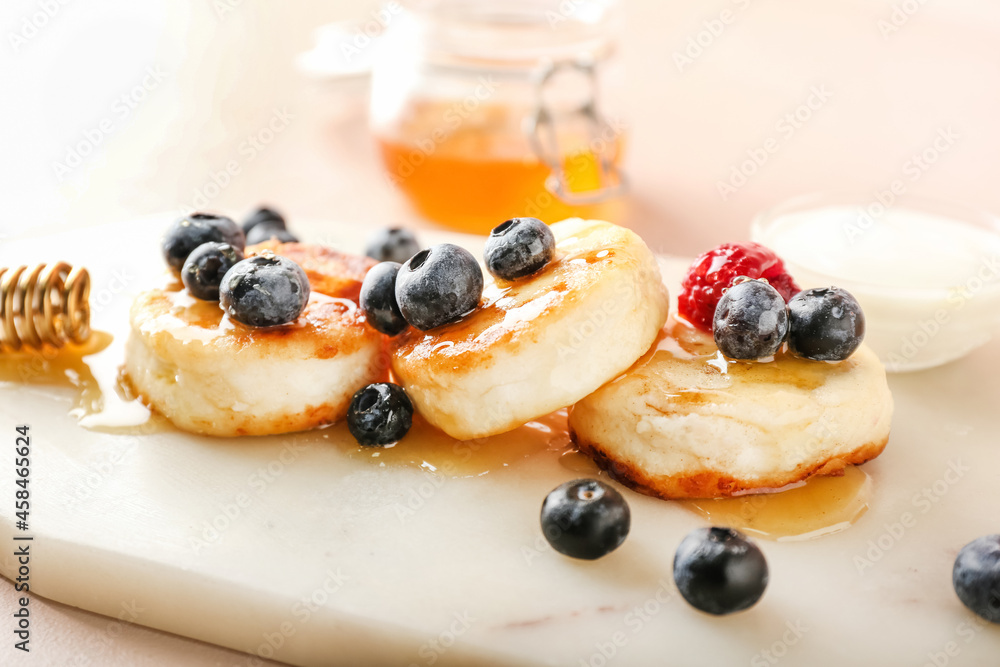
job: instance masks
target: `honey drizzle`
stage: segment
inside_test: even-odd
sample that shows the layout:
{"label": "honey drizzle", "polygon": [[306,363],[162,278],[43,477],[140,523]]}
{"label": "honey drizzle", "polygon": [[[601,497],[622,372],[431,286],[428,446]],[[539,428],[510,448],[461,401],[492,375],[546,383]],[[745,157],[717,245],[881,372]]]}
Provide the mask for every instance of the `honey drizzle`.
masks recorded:
{"label": "honey drizzle", "polygon": [[830,377],[846,373],[855,367],[857,362],[852,358],[836,363],[809,360],[792,355],[785,345],[771,360],[755,361],[733,360],[725,357],[715,345],[711,335],[701,331],[683,321],[671,316],[649,351],[633,365],[632,370],[647,368],[660,354],[680,360],[703,361],[705,376],[723,380],[738,378],[743,382],[752,383],[784,384],[805,390],[813,390],[828,382]]}
{"label": "honey drizzle", "polygon": [[73,388],[77,390],[69,412],[83,428],[96,431],[118,433],[146,433],[163,427],[167,423],[165,419],[153,413],[139,401],[121,372],[120,366],[124,361],[124,348],[108,333],[96,330],[85,343],[78,345],[71,344],[59,349],[47,346],[40,350],[32,350],[0,355],[0,383],[26,385],[51,391],[46,394],[57,401],[64,395],[59,389]]}
{"label": "honey drizzle", "polygon": [[[507,433],[467,441],[456,440],[428,423],[418,415],[411,429],[403,439],[391,447],[379,448],[356,446],[348,450],[348,456],[357,459],[366,459],[388,466],[418,467],[430,472],[453,478],[481,476],[502,471],[544,454],[561,454],[572,448],[567,429],[567,410],[560,410],[539,418]],[[346,427],[339,424],[336,428],[346,432]],[[344,439],[350,442],[350,436],[345,434]]]}
{"label": "honey drizzle", "polygon": [[[482,296],[474,317],[467,317],[440,327],[429,334],[413,327],[407,329],[393,340],[393,345],[404,354],[410,354],[419,348],[419,355],[431,352],[447,355],[452,353],[450,349],[457,343],[495,342],[500,336],[511,337],[516,329],[528,329],[536,317],[549,309],[557,307],[573,283],[579,283],[582,278],[576,267],[614,260],[616,255],[613,249],[606,248],[566,254],[557,248],[557,257],[532,277],[534,282],[544,285],[536,294],[518,292],[516,297],[510,295],[513,283],[487,275]],[[573,242],[575,238],[562,240],[561,246]],[[430,341],[439,341],[432,347],[427,347]]]}

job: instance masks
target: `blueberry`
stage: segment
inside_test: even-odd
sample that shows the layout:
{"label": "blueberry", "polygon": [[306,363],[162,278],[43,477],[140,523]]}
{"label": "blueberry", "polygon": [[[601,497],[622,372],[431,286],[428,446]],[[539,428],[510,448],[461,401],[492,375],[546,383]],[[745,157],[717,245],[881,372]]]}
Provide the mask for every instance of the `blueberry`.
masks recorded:
{"label": "blueberry", "polygon": [[850,293],[837,287],[807,289],[798,293],[788,302],[789,322],[789,350],[796,355],[815,360],[828,361],[838,361],[846,359],[860,346],[865,334],[865,318],[860,305]]}
{"label": "blueberry", "polygon": [[440,244],[419,252],[404,263],[397,275],[395,292],[396,300],[402,314],[408,323],[421,330],[429,330],[456,320],[475,309],[481,299],[484,283],[481,268],[472,254],[459,246],[448,244]]}
{"label": "blueberry", "polygon": [[578,479],[558,486],[546,496],[541,509],[541,525],[544,536],[556,551],[574,558],[592,560],[605,556],[623,543],[630,529],[630,509],[624,498],[613,487],[593,479]]}
{"label": "blueberry", "polygon": [[383,446],[395,443],[404,437],[411,427],[414,408],[404,389],[400,386],[392,383],[375,383],[367,386],[355,393],[348,408],[347,421],[349,430],[359,444],[366,446]]}
{"label": "blueberry", "polygon": [[778,291],[763,280],[746,280],[739,282],[739,277],[736,283],[725,292],[719,302],[715,311],[713,331],[715,343],[726,357],[733,359],[758,359],[774,355],[779,350],[788,330],[788,318],[785,301]]}
{"label": "blueberry", "polygon": [[963,547],[956,558],[953,569],[953,585],[957,595],[964,605],[979,616],[993,623],[1000,623],[1000,533],[978,538]]}
{"label": "blueberry", "polygon": [[310,288],[307,276],[297,263],[269,252],[237,262],[224,276],[220,288],[220,304],[231,318],[246,325],[259,327],[280,325],[295,321],[303,310],[309,298]]}
{"label": "blueberry", "polygon": [[365,277],[361,288],[359,302],[369,324],[378,331],[391,336],[398,334],[406,328],[407,324],[396,302],[395,291],[396,278],[401,265],[395,262],[381,262],[368,271]]}
{"label": "blueberry", "polygon": [[283,224],[279,227],[276,223],[270,222],[263,222],[253,227],[247,234],[246,239],[247,245],[253,245],[275,239],[281,242],[298,242],[298,238],[286,229]]}
{"label": "blueberry", "polygon": [[182,268],[181,277],[184,284],[192,295],[199,299],[211,301],[219,301],[219,288],[224,276],[235,264],[244,259],[244,255],[241,250],[226,243],[211,242],[200,245],[190,253]]}
{"label": "blueberry", "polygon": [[760,549],[749,539],[737,531],[727,528],[712,527],[695,529],[681,541],[675,555],[673,569],[675,582],[682,596],[694,607],[709,614],[722,615],[744,610],[756,604],[765,591],[769,579],[768,566]]}
{"label": "blueberry", "polygon": [[421,249],[413,232],[407,229],[399,228],[389,228],[380,230],[370,237],[366,246],[365,255],[379,261],[390,261],[400,263],[404,263]]}
{"label": "blueberry", "polygon": [[161,246],[167,265],[180,272],[189,254],[200,245],[210,242],[226,243],[242,251],[245,247],[245,238],[243,232],[230,218],[203,213],[194,213],[179,219],[172,224],[163,238]]}
{"label": "blueberry", "polygon": [[533,274],[545,266],[553,258],[555,247],[555,238],[549,227],[537,218],[512,218],[493,229],[485,244],[484,257],[487,270],[495,277],[506,280],[513,280]]}
{"label": "blueberry", "polygon": [[286,222],[283,216],[279,212],[267,207],[260,207],[246,218],[242,224],[242,229],[245,234],[249,234],[252,229],[258,225],[266,223],[281,229],[286,229]]}

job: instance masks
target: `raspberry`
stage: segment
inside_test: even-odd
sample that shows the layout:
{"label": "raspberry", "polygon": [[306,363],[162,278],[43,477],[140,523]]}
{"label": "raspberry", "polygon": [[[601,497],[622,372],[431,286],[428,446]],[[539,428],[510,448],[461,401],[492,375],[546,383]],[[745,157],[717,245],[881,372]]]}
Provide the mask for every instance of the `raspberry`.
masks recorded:
{"label": "raspberry", "polygon": [[800,290],[790,275],[786,272],[782,260],[770,250],[756,243],[726,243],[699,256],[690,267],[682,282],[682,289],[679,299],[679,313],[694,325],[706,331],[711,331],[715,310],[724,290],[731,286],[735,277],[744,276],[754,279],[764,278],[779,292],[786,302]]}

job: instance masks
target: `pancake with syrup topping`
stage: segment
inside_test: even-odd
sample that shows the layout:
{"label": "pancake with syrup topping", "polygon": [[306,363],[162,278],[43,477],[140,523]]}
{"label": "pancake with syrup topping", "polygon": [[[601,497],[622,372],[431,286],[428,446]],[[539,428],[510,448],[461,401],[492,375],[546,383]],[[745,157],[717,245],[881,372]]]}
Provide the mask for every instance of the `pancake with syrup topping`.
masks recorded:
{"label": "pancake with syrup topping", "polygon": [[654,347],[628,371],[573,406],[568,423],[575,443],[616,479],[641,492],[664,498],[712,498],[780,488],[815,475],[841,474],[846,466],[860,464],[881,454],[888,441],[893,403],[882,364],[864,344],[850,358],[836,363],[812,361],[781,352],[770,362],[728,360],[720,353],[711,336],[671,318]]}
{"label": "pancake with syrup topping", "polygon": [[216,302],[201,301],[192,297],[176,277],[161,287],[142,293],[133,304],[130,315],[131,331],[126,353],[126,372],[131,384],[144,401],[184,430],[218,436],[262,435],[299,431],[338,421],[345,416],[350,399],[360,387],[386,379],[388,370],[384,336],[367,326],[356,301],[364,275],[374,262],[366,258],[348,255],[320,246],[270,241],[247,248],[247,257],[268,250],[300,263],[309,277],[312,295],[297,321],[278,327],[252,328],[231,320]]}
{"label": "pancake with syrup topping", "polygon": [[667,316],[669,300],[654,257],[643,241],[631,231],[603,221],[572,219],[550,225],[556,240],[555,258],[537,274],[512,282],[497,280],[484,270],[485,286],[479,308],[461,320],[426,332],[411,328],[393,339],[392,369],[423,417],[456,439],[472,439],[502,433],[578,401],[630,367],[654,341]]}

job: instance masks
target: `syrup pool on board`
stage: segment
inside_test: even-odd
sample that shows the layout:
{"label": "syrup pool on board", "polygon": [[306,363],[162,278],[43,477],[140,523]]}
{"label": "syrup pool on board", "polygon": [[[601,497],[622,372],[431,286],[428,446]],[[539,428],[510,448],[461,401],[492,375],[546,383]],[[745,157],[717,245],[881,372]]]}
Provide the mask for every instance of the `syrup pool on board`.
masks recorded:
{"label": "syrup pool on board", "polygon": [[122,377],[121,369],[124,359],[124,342],[103,331],[94,331],[89,339],[81,345],[69,344],[59,350],[47,346],[42,350],[27,350],[16,352],[0,352],[0,382],[25,385],[54,401],[62,401],[68,387],[76,390],[68,413],[77,419],[80,426],[92,430],[119,433],[147,433],[163,426],[166,422],[161,416],[155,415],[134,396],[126,380]]}
{"label": "syrup pool on board", "polygon": [[854,523],[867,511],[872,493],[872,480],[862,469],[849,465],[841,476],[815,476],[793,486],[770,493],[758,493],[729,498],[688,500],[680,501],[682,506],[705,518],[709,523],[738,529],[752,536],[781,541],[804,540],[840,532]]}
{"label": "syrup pool on board", "polygon": [[[475,477],[514,469],[522,465],[529,465],[540,456],[552,457],[575,451],[567,432],[567,410],[560,410],[532,421],[509,432],[488,437],[462,441],[453,438],[429,424],[417,414],[410,430],[400,441],[387,447],[370,447],[354,444],[345,450],[351,458],[368,460],[379,467],[399,466],[418,467],[430,473],[450,478]],[[317,430],[319,437],[344,442],[355,442],[342,421],[329,429]]]}

